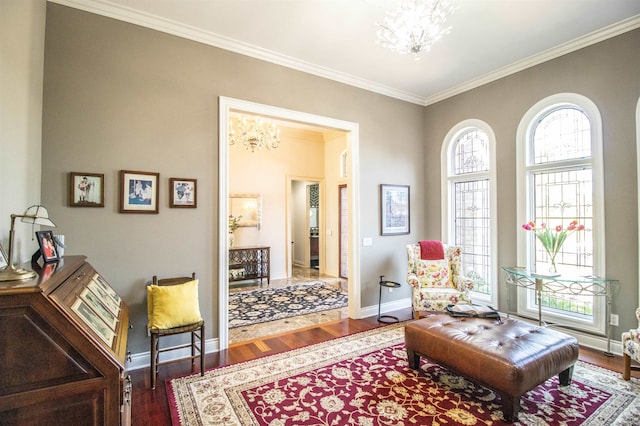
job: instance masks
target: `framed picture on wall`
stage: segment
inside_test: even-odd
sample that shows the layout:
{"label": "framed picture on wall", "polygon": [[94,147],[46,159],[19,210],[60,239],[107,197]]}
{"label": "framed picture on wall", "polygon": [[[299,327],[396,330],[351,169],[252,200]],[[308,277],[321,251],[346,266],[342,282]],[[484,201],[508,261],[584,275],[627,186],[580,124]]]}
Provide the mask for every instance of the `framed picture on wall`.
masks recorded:
{"label": "framed picture on wall", "polygon": [[169,178],[169,191],[170,207],[181,208],[197,208],[197,179],[179,178]]}
{"label": "framed picture on wall", "polygon": [[242,194],[229,194],[229,215],[237,219],[237,223],[238,227],[256,227],[259,231],[261,226],[262,210],[261,194],[257,193],[246,193]]}
{"label": "framed picture on wall", "polygon": [[104,174],[74,172],[70,172],[70,179],[69,202],[70,206],[75,207],[104,207]]}
{"label": "framed picture on wall", "polygon": [[123,170],[120,170],[120,213],[147,213],[158,214],[159,188],[159,173]]}
{"label": "framed picture on wall", "polygon": [[407,185],[396,185],[380,184],[380,191],[381,221],[381,235],[398,235],[410,233],[410,187]]}

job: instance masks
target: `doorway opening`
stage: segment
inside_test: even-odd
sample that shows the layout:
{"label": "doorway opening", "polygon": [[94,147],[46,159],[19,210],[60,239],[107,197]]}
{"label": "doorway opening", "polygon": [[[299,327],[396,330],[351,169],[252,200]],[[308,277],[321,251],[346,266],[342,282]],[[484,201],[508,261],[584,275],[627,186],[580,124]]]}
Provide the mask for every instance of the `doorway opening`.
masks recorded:
{"label": "doorway opening", "polygon": [[[231,112],[239,112],[263,116],[272,119],[291,122],[299,125],[325,129],[329,131],[334,130],[342,134],[346,142],[347,159],[346,164],[349,169],[347,184],[348,220],[348,292],[348,317],[356,319],[361,318],[360,293],[360,282],[359,239],[360,231],[358,218],[359,214],[359,149],[359,124],[321,116],[230,98],[219,97],[219,206],[218,235],[222,236],[228,234],[228,224],[226,219],[229,209],[229,168],[228,123]],[[229,289],[227,284],[229,267],[227,238],[218,238],[219,292],[218,302],[219,350],[228,349],[228,311]],[[284,259],[290,258],[290,233],[283,232],[283,245]],[[320,255],[318,260],[320,270],[326,261],[325,256]],[[323,249],[322,239],[319,234],[319,249],[321,254]],[[319,214],[320,229],[322,229],[323,214]],[[326,232],[339,233],[326,228]],[[263,211],[268,207],[263,204]],[[290,229],[290,222],[286,227]]]}
{"label": "doorway opening", "polygon": [[302,180],[295,178],[290,178],[291,206],[290,210],[291,234],[291,246],[289,262],[291,266],[288,271],[288,275],[292,276],[291,267],[315,269],[322,273],[324,269],[321,265],[324,252],[320,250],[320,241],[324,231],[324,222],[321,204],[321,186],[323,182],[319,180]]}

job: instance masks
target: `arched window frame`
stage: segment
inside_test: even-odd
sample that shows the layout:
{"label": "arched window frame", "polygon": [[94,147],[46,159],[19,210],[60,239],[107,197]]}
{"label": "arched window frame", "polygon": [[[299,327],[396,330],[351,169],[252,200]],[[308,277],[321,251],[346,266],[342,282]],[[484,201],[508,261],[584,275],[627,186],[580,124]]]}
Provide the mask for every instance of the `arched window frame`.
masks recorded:
{"label": "arched window frame", "polygon": [[[636,144],[637,166],[637,184],[638,198],[640,201],[640,99],[639,97],[636,107]],[[638,284],[638,306],[640,306],[640,281]],[[638,219],[639,231],[640,229],[640,207],[638,210]],[[638,235],[638,249],[640,253],[640,235]],[[637,269],[640,277],[640,263]]]}
{"label": "arched window frame", "polygon": [[[605,221],[603,173],[603,141],[601,116],[596,104],[586,97],[575,93],[562,93],[547,97],[531,107],[523,117],[518,127],[516,139],[517,143],[517,213],[518,227],[532,218],[532,191],[531,178],[533,171],[544,170],[544,166],[533,164],[533,135],[535,127],[548,113],[561,107],[575,108],[583,112],[590,119],[591,133],[591,156],[589,160],[572,160],[565,162],[566,167],[582,163],[590,164],[592,172],[593,228],[593,275],[606,277],[605,262]],[[578,320],[564,315],[548,312],[544,314],[547,319],[563,325],[572,326],[588,332],[604,333],[606,329],[605,297],[594,297],[593,321]],[[519,228],[517,234],[517,253],[518,265],[532,265],[534,245],[532,241],[533,235]],[[523,289],[518,289],[518,314],[528,316],[537,316],[537,310],[533,306],[533,292]],[[563,165],[553,164],[545,168],[552,169]]]}
{"label": "arched window frame", "polygon": [[[473,292],[471,296],[474,303],[482,303],[494,306],[498,305],[498,289],[497,241],[497,208],[496,159],[496,139],[492,128],[486,122],[476,119],[469,119],[461,122],[452,127],[444,139],[441,152],[441,161],[442,181],[441,194],[442,217],[441,227],[443,240],[451,244],[456,244],[455,237],[455,212],[454,185],[458,182],[488,179],[489,183],[490,225],[489,235],[490,241],[490,257],[493,261],[490,266],[489,289],[489,294]],[[488,139],[488,151],[489,166],[488,170],[460,175],[456,175],[454,166],[456,145],[460,136],[472,130],[478,130],[484,132]]]}

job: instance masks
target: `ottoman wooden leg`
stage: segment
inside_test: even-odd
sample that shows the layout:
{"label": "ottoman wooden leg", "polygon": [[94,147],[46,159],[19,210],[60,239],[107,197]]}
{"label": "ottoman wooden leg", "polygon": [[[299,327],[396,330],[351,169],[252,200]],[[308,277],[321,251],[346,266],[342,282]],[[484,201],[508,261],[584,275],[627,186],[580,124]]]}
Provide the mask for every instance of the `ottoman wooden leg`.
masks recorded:
{"label": "ottoman wooden leg", "polygon": [[560,386],[566,386],[570,385],[574,368],[573,364],[572,366],[563,371],[559,373],[559,382]]}
{"label": "ottoman wooden leg", "polygon": [[411,369],[418,370],[420,365],[420,355],[417,354],[414,350],[408,349],[407,350],[408,362]]}
{"label": "ottoman wooden leg", "polygon": [[520,405],[520,397],[514,397],[507,395],[502,394],[503,404],[503,416],[505,421],[509,423],[513,423],[513,422],[517,421]]}

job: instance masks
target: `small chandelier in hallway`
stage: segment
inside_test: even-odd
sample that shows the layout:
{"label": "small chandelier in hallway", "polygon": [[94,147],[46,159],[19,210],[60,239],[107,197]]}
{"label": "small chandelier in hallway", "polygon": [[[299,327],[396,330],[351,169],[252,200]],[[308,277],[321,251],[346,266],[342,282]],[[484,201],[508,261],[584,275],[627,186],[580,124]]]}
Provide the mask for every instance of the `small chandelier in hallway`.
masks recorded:
{"label": "small chandelier in hallway", "polygon": [[378,43],[400,54],[412,54],[415,60],[420,60],[419,53],[430,51],[433,44],[450,31],[451,27],[445,27],[445,21],[456,9],[446,0],[400,0],[399,6],[395,10],[388,12],[386,16],[382,22],[376,22],[379,27],[377,33]]}
{"label": "small chandelier in hallway", "polygon": [[234,145],[243,146],[250,151],[260,150],[264,147],[269,150],[277,148],[280,142],[279,134],[280,130],[275,123],[271,123],[259,116],[250,116],[242,115],[237,118],[231,118],[229,122],[229,144]]}

